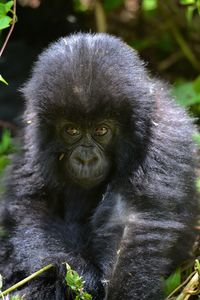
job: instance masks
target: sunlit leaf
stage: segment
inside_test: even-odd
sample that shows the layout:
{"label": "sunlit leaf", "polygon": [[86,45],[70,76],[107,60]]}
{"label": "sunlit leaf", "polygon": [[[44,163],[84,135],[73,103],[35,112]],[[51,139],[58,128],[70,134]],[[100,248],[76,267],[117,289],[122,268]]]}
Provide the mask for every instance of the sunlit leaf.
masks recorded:
{"label": "sunlit leaf", "polygon": [[180,4],[185,5],[190,5],[195,4],[195,0],[180,0]]}
{"label": "sunlit leaf", "polygon": [[2,137],[0,141],[0,154],[6,154],[12,150],[14,150],[11,148],[13,148],[11,140],[11,135],[9,130],[4,130],[3,133]]}
{"label": "sunlit leaf", "polygon": [[10,1],[5,3],[5,7],[6,13],[9,12],[12,7],[14,3],[14,1]]}
{"label": "sunlit leaf", "polygon": [[192,22],[193,14],[194,16],[195,7],[193,6],[188,6],[187,10],[186,11],[186,16],[188,23],[191,23]]}
{"label": "sunlit leaf", "polygon": [[178,82],[174,87],[172,93],[175,97],[178,103],[183,106],[188,106],[200,103],[200,93],[196,92],[196,83],[194,86],[194,82]]}
{"label": "sunlit leaf", "polygon": [[157,7],[157,0],[143,0],[142,2],[142,6],[143,10],[148,11],[155,10]]}
{"label": "sunlit leaf", "polygon": [[66,264],[67,272],[65,278],[67,285],[70,287],[74,294],[75,298],[75,300],[92,300],[92,296],[86,292],[84,290],[84,281],[82,277],[78,275],[78,273],[71,268],[69,264]]}
{"label": "sunlit leaf", "polygon": [[87,5],[83,3],[81,2],[83,1],[78,0],[74,0],[74,5],[75,11],[79,11],[77,12],[81,11],[79,12],[84,12],[88,10],[88,5]]}
{"label": "sunlit leaf", "polygon": [[4,3],[0,3],[0,17],[2,17],[6,15],[10,10],[12,7],[14,2],[12,1],[11,1]]}
{"label": "sunlit leaf", "polygon": [[200,146],[200,134],[199,133],[196,133],[194,134],[193,135],[194,142],[195,140]]}
{"label": "sunlit leaf", "polygon": [[195,92],[200,94],[200,76],[198,76],[193,82],[193,89],[194,87]]}
{"label": "sunlit leaf", "polygon": [[8,84],[4,78],[3,79],[2,75],[0,75],[0,81],[7,85],[8,85]]}
{"label": "sunlit leaf", "polygon": [[9,164],[10,160],[6,155],[2,155],[4,156],[0,156],[0,173],[4,170],[7,165]]}
{"label": "sunlit leaf", "polygon": [[1,16],[0,19],[0,30],[4,29],[9,27],[12,20],[12,18],[8,16]]}
{"label": "sunlit leaf", "polygon": [[164,283],[164,287],[165,295],[167,296],[178,287],[181,283],[181,273],[180,269],[178,269],[173,273],[166,279]]}

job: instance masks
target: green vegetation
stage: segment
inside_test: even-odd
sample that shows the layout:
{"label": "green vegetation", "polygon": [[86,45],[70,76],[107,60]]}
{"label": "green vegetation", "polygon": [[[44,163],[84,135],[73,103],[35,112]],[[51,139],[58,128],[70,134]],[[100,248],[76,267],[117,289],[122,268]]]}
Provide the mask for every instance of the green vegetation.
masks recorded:
{"label": "green vegetation", "polygon": [[[74,295],[74,300],[92,300],[92,296],[86,292],[84,290],[84,282],[83,278],[79,276],[77,272],[73,270],[72,269],[69,264],[66,263],[66,277],[65,275],[66,284],[69,288],[67,293]],[[3,278],[1,274],[0,275],[0,297],[4,300],[6,295],[8,295],[29,282],[43,273],[54,267],[52,264],[49,264],[17,283],[6,290],[2,291],[3,285]],[[22,300],[23,298],[18,295],[12,296],[12,293],[9,299],[12,300]]]}
{"label": "green vegetation", "polygon": [[6,130],[4,130],[0,143],[0,175],[2,175],[2,173],[7,165],[8,165],[10,161],[9,154],[13,152],[14,150],[14,148],[12,144],[11,139],[10,131]]}
{"label": "green vegetation", "polygon": [[67,263],[66,265],[67,271],[65,279],[67,284],[70,288],[73,293],[74,297],[75,300],[92,300],[92,297],[88,293],[84,291],[84,282],[83,278],[79,276],[77,272],[71,269],[71,268]]}

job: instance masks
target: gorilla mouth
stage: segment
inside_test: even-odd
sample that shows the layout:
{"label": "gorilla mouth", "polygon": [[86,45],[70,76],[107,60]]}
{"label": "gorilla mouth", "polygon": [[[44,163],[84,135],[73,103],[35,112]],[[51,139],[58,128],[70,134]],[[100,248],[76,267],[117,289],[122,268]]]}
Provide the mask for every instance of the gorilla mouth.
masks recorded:
{"label": "gorilla mouth", "polygon": [[92,171],[91,169],[85,166],[86,167],[81,167],[77,169],[78,168],[69,168],[70,177],[72,180],[73,181],[79,185],[84,186],[88,186],[95,185],[101,182],[105,179],[106,175],[106,171],[101,169]]}
{"label": "gorilla mouth", "polygon": [[70,172],[73,177],[80,179],[87,180],[91,180],[99,178],[104,177],[104,173],[103,171],[99,172],[91,172],[91,169],[90,171],[86,170],[85,171],[84,169],[79,172],[78,173],[73,171],[74,170],[70,170],[73,172]]}

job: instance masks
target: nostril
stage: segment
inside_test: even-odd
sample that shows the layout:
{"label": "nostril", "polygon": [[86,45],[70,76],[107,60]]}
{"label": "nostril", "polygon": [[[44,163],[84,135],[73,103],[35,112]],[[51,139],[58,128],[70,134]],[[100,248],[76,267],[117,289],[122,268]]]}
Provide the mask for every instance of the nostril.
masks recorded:
{"label": "nostril", "polygon": [[97,162],[98,158],[99,157],[95,156],[84,158],[80,156],[78,156],[74,158],[77,162],[78,163],[83,165],[87,165]]}
{"label": "nostril", "polygon": [[83,165],[84,163],[85,165],[85,160],[82,158],[78,156],[79,157],[76,157],[74,158],[76,162]]}

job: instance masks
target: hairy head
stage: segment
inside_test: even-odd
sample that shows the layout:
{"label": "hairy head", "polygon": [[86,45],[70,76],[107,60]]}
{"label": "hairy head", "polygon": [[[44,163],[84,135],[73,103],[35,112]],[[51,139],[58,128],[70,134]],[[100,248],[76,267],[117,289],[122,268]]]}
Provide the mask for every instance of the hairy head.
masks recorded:
{"label": "hairy head", "polygon": [[68,182],[88,188],[95,186],[103,182],[110,176],[123,176],[124,169],[128,173],[129,165],[133,165],[133,160],[138,161],[137,155],[141,156],[140,148],[148,140],[148,131],[151,117],[152,105],[151,96],[152,84],[141,62],[134,51],[117,38],[104,34],[77,34],[60,40],[52,45],[41,54],[33,70],[32,76],[23,89],[24,94],[27,100],[27,109],[25,115],[26,122],[31,118],[31,123],[27,131],[36,152],[35,157],[39,157],[41,168],[46,176],[57,178],[57,182]]}

